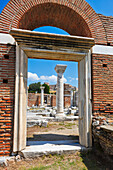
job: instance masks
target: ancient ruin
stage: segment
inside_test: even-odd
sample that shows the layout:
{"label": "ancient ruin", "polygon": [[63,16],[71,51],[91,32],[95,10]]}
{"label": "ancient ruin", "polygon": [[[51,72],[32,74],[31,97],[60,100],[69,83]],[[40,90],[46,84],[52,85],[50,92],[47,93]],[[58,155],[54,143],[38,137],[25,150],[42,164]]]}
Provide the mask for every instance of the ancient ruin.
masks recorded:
{"label": "ancient ruin", "polygon": [[[0,91],[0,156],[7,156],[20,153],[26,149],[26,121],[27,99],[27,66],[28,58],[55,60],[69,61],[78,62],[78,80],[79,84],[78,91],[79,103],[78,101],[79,113],[79,143],[82,147],[91,148],[99,145],[107,157],[111,158],[113,155],[113,93],[113,23],[113,17],[109,17],[96,13],[92,8],[85,0],[67,1],[40,1],[34,0],[16,1],[10,0],[0,15]],[[70,36],[59,35],[35,32],[31,32],[36,28],[44,25],[53,26],[63,29],[68,32]],[[58,112],[59,113],[63,112],[61,95],[58,102],[57,100]],[[43,96],[41,104],[43,105]],[[56,93],[59,93],[58,88]]]}

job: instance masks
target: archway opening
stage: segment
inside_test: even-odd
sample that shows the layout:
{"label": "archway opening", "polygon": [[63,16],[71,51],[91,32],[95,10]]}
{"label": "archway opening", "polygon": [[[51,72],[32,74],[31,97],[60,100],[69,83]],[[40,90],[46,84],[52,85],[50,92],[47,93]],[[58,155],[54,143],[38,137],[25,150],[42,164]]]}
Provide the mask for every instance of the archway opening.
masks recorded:
{"label": "archway opening", "polygon": [[64,35],[70,35],[70,34],[62,29],[58,28],[59,27],[49,26],[41,26],[43,27],[39,27],[33,30],[33,31],[42,32],[55,34]]}

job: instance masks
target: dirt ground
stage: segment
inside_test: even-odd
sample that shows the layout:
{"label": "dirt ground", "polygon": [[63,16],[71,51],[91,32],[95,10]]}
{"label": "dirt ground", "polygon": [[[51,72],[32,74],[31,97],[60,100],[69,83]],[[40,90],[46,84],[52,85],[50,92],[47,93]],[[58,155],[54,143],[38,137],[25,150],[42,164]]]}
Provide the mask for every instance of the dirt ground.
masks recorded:
{"label": "dirt ground", "polygon": [[25,160],[21,160],[9,162],[7,167],[0,167],[0,170],[112,170],[112,166],[111,166],[107,164],[99,158],[95,156],[96,155],[92,152],[86,153],[75,152],[77,153],[61,155],[56,155],[52,156],[52,155],[40,157],[38,158]]}
{"label": "dirt ground", "polygon": [[53,122],[49,122],[47,127],[38,127],[40,126],[28,127],[27,130],[27,140],[32,141],[30,140],[37,141],[49,141],[66,140],[71,140],[78,139],[79,133],[78,126],[78,122],[77,120],[75,121]]}
{"label": "dirt ground", "polygon": [[[107,164],[99,158],[92,152],[84,153],[77,152],[72,154],[56,155],[52,155],[44,156],[32,159],[23,159],[25,158],[14,160],[16,161],[13,160],[9,162],[7,167],[0,167],[0,170],[112,170],[112,168],[111,166]],[[78,134],[79,136],[78,129],[78,121],[68,121],[64,122],[50,122],[48,123],[48,127],[38,127],[40,126],[29,127],[27,130],[27,140],[36,140],[40,141],[55,140],[71,140],[78,139]]]}

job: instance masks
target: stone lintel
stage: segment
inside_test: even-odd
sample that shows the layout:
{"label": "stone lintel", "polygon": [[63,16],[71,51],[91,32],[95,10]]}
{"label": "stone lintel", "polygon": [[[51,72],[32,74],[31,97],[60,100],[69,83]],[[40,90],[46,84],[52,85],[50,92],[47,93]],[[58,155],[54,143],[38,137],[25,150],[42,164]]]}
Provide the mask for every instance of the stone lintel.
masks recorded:
{"label": "stone lintel", "polygon": [[95,44],[94,39],[92,38],[76,36],[65,35],[51,34],[46,33],[34,32],[26,30],[18,29],[14,29],[10,30],[9,34],[13,36],[13,37],[19,45],[26,47],[39,49],[43,50],[42,49],[51,51],[52,50],[58,50],[62,51],[63,48],[63,51],[67,50],[71,52],[78,51],[78,50],[84,52],[88,52]]}

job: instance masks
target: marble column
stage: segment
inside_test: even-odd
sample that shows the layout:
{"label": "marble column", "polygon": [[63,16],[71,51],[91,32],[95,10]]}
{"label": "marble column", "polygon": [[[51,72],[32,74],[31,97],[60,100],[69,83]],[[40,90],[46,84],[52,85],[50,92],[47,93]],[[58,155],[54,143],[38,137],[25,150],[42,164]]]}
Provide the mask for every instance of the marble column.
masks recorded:
{"label": "marble column", "polygon": [[73,107],[73,89],[70,89],[71,97],[71,107]]}
{"label": "marble column", "polygon": [[67,67],[67,65],[56,65],[55,70],[57,73],[57,115],[55,116],[62,117],[64,116],[64,89],[63,78],[63,74],[65,71]]}
{"label": "marble column", "polygon": [[50,108],[51,106],[51,92],[50,94]]}
{"label": "marble column", "polygon": [[42,86],[40,87],[41,91],[41,106],[45,105],[44,104],[44,88],[46,87]]}
{"label": "marble column", "polygon": [[56,91],[56,108],[57,106],[57,85],[55,89]]}

